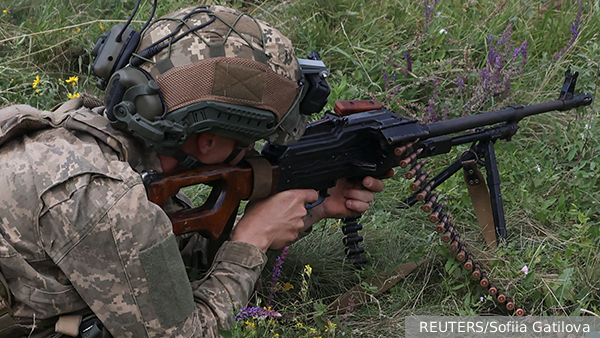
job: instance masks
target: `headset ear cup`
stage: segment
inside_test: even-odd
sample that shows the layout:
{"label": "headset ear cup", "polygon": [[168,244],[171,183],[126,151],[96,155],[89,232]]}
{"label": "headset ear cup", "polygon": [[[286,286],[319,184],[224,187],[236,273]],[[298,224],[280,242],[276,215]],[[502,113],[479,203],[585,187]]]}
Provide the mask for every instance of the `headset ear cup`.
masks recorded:
{"label": "headset ear cup", "polygon": [[92,67],[92,72],[98,78],[97,86],[102,90],[106,89],[108,82],[107,82],[114,73],[125,66],[129,61],[132,55],[139,43],[141,34],[130,27],[121,25],[116,25],[111,28],[110,32],[102,34],[98,39],[92,52],[92,56],[94,56],[94,61]]}
{"label": "headset ear cup", "polygon": [[105,107],[107,116],[111,122],[115,122],[116,120],[113,113],[114,107],[121,102],[125,93],[127,89],[120,81],[120,76],[114,74],[109,81],[109,87],[106,94],[105,99]]}
{"label": "headset ear cup", "polygon": [[105,99],[106,107],[106,114],[109,119],[118,126],[119,117],[115,116],[114,110],[117,105],[126,104],[131,114],[137,114],[151,121],[157,117],[163,115],[165,111],[165,105],[160,93],[159,88],[155,81],[145,72],[139,68],[131,67],[126,67],[115,72],[111,77],[108,83],[107,94]]}

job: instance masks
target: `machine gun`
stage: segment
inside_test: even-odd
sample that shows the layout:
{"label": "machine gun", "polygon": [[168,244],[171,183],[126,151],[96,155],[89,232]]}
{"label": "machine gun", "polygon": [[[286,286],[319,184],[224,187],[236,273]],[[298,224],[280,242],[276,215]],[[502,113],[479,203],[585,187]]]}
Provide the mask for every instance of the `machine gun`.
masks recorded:
{"label": "machine gun", "polygon": [[[417,179],[411,186],[416,191],[404,203],[410,206],[422,200],[440,219],[442,208],[433,189],[468,163],[472,183],[480,184],[482,180],[476,174],[476,163],[484,160],[492,208],[495,231],[498,238],[507,238],[494,147],[495,140],[501,139],[510,140],[517,130],[519,121],[528,116],[553,111],[563,111],[592,104],[591,94],[574,95],[578,73],[567,70],[562,90],[557,100],[527,106],[515,105],[503,110],[426,124],[397,115],[373,101],[338,101],[334,109],[336,113],[327,112],[322,119],[309,124],[303,137],[296,144],[284,146],[267,143],[259,156],[252,157],[238,166],[222,164],[212,165],[170,176],[146,175],[145,180],[150,201],[162,206],[183,187],[205,183],[213,188],[203,206],[169,214],[176,235],[198,230],[208,238],[216,239],[228,235],[225,226],[242,201],[265,197],[278,192],[297,188],[318,190],[321,197],[317,204],[327,195],[327,191],[341,178],[359,181],[366,176],[382,178],[394,167],[411,168],[407,175]],[[417,159],[447,153],[455,146],[472,142],[471,149],[445,170],[433,178],[421,171],[422,163]],[[347,225],[348,245],[357,265],[362,264],[358,254],[356,231],[360,226],[351,218]]]}

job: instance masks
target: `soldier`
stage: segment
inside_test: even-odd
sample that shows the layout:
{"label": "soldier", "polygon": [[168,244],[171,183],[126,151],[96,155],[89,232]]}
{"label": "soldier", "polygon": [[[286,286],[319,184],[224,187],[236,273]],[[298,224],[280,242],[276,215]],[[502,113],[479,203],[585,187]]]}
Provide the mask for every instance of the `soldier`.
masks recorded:
{"label": "soldier", "polygon": [[[359,185],[340,180],[323,203],[307,212],[304,205],[318,199],[314,190],[289,190],[250,204],[228,240],[223,243],[214,257],[205,253],[200,260],[212,266],[203,278],[190,283],[170,222],[164,210],[149,201],[139,173],[152,169],[162,174],[217,163],[237,164],[254,141],[262,138],[285,145],[301,137],[307,119],[297,109],[305,94],[299,67],[289,40],[273,27],[236,10],[219,6],[196,6],[167,15],[148,25],[126,66],[112,70],[104,79],[107,86],[105,107],[97,107],[82,99],[71,100],[52,112],[41,112],[27,106],[14,106],[0,110],[0,118],[12,116],[0,138],[0,268],[13,304],[0,310],[0,337],[64,337],[81,335],[87,337],[218,337],[218,328],[230,328],[234,311],[245,306],[266,262],[265,251],[282,248],[297,239],[298,234],[325,217],[345,217],[368,210],[373,194],[383,189],[382,181],[368,177]],[[182,239],[181,248],[203,242],[196,235]],[[99,50],[96,73],[102,73],[104,62],[111,65]],[[184,200],[173,200],[174,208],[182,205]],[[238,121],[257,123],[250,127]]]}

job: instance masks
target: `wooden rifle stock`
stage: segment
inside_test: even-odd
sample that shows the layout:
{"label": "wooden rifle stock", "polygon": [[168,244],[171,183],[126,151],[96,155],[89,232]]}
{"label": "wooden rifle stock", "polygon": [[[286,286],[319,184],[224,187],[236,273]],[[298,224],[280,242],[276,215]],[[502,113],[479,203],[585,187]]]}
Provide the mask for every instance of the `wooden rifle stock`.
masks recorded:
{"label": "wooden rifle stock", "polygon": [[230,217],[237,209],[241,201],[249,199],[252,194],[257,175],[271,175],[272,186],[271,193],[275,193],[275,185],[277,181],[278,165],[272,165],[270,173],[263,172],[257,173],[250,167],[240,167],[224,164],[216,164],[177,174],[162,177],[160,180],[150,183],[147,187],[149,200],[164,209],[170,198],[176,195],[182,187],[203,184],[211,186],[212,190],[206,202],[201,206],[191,209],[168,213],[172,223],[174,234],[179,235],[197,230],[210,239],[216,239],[220,237]]}
{"label": "wooden rifle stock", "polygon": [[383,106],[381,102],[372,100],[337,100],[334,106],[334,112],[340,116],[345,116],[350,115],[356,113],[364,112],[374,110],[382,109]]}

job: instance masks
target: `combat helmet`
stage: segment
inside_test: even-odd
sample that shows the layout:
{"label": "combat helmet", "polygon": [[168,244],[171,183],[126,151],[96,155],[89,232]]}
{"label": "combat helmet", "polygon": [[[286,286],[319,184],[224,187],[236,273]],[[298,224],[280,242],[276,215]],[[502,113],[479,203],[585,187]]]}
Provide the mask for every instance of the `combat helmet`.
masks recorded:
{"label": "combat helmet", "polygon": [[[159,154],[176,158],[184,167],[198,166],[198,161],[179,150],[181,146],[192,134],[208,132],[237,140],[238,150],[245,148],[254,141],[261,139],[284,145],[297,141],[304,132],[308,114],[316,111],[300,111],[302,104],[317,97],[320,107],[308,109],[319,110],[324,106],[329,89],[324,81],[326,67],[314,67],[307,59],[300,65],[290,41],[272,26],[249,15],[228,7],[203,5],[179,10],[148,23],[140,34],[126,26],[116,26],[96,43],[94,71],[100,79],[99,84],[106,87],[106,114],[116,128],[130,132]],[[315,68],[322,81],[307,81],[307,74],[314,73]],[[305,101],[306,93],[315,88],[318,93],[309,95],[311,99]],[[127,48],[132,49],[126,65],[123,60],[127,55]]]}

